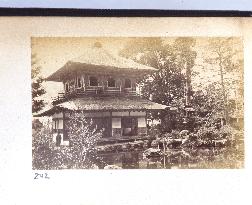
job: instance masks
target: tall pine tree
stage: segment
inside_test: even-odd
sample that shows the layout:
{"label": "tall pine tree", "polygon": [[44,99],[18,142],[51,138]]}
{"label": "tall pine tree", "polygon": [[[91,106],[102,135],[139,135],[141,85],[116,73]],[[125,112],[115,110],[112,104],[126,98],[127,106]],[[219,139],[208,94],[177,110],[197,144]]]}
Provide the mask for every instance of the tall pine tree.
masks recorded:
{"label": "tall pine tree", "polygon": [[43,100],[39,97],[46,93],[45,92],[44,88],[42,86],[42,82],[44,81],[40,74],[41,68],[37,63],[37,59],[35,54],[33,54],[32,57],[32,62],[31,66],[32,68],[31,72],[32,84],[32,113],[36,113],[42,109],[45,105]]}
{"label": "tall pine tree", "polygon": [[[229,119],[230,109],[228,99],[228,93],[234,85],[237,85],[236,91],[238,91],[238,87],[243,88],[242,81],[243,66],[242,57],[242,46],[241,48],[242,43],[240,38],[212,38],[214,39],[209,39],[207,47],[207,54],[205,58],[205,62],[214,66],[218,69],[219,77],[220,78],[219,82],[221,86],[222,98],[222,107],[224,114],[223,116],[227,123]],[[240,76],[240,80],[236,81],[234,76]]]}

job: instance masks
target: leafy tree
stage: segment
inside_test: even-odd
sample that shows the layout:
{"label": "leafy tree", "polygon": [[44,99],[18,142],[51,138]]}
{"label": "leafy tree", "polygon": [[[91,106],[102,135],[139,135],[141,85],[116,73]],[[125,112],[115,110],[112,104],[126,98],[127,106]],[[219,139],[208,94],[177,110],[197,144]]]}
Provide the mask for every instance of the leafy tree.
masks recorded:
{"label": "leafy tree", "polygon": [[177,56],[178,66],[185,70],[185,93],[184,91],[185,99],[185,105],[190,105],[191,98],[192,94],[192,90],[191,81],[193,71],[192,68],[194,67],[197,54],[193,49],[196,43],[196,40],[192,38],[184,37],[180,37],[182,38],[177,38],[174,43],[175,51],[175,52]]}
{"label": "leafy tree", "polygon": [[[188,83],[188,87],[190,92],[191,71],[192,66],[193,67],[196,56],[196,52],[192,50],[192,49],[195,44],[195,40],[192,38],[178,38],[173,42],[166,42],[165,39],[159,38],[134,38],[129,41],[125,48],[121,50],[120,55],[125,57],[130,58],[140,63],[151,66],[158,69],[158,71],[151,75],[139,81],[139,85],[141,86],[141,93],[143,97],[148,98],[151,96],[152,100],[156,102],[168,105],[172,105],[182,107],[184,104],[183,97],[184,99],[184,90],[186,82]],[[181,72],[186,69],[186,76]]]}
{"label": "leafy tree", "polygon": [[35,55],[33,53],[32,58],[32,62],[31,66],[32,68],[31,72],[32,84],[32,112],[35,113],[41,110],[45,105],[43,100],[39,98],[41,95],[45,94],[45,91],[43,87],[42,86],[43,79],[40,75],[40,73],[41,67],[37,65],[37,59]]}
{"label": "leafy tree", "polygon": [[68,133],[70,145],[66,152],[74,168],[92,168],[95,164],[100,162],[100,160],[97,154],[96,146],[98,141],[102,136],[103,129],[98,129],[91,119],[86,118],[84,112],[73,112],[70,116],[68,121],[67,122]]}
{"label": "leafy tree", "polygon": [[[196,42],[195,38],[185,37],[171,39],[165,38],[132,38],[121,51],[119,54],[127,58],[130,58],[139,63],[157,68],[158,71],[138,81],[142,97],[149,99],[155,102],[171,106],[177,107],[180,115],[176,121],[181,121],[184,116],[184,110],[185,106],[190,104],[192,92],[191,85],[191,76],[194,74],[192,69],[194,65],[197,53],[193,50]],[[165,112],[160,114],[156,112],[150,114],[154,118],[164,118],[166,114]],[[171,125],[167,123],[163,123],[163,126],[160,127],[163,132],[169,131]]]}
{"label": "leafy tree", "polygon": [[204,123],[207,126],[213,126],[216,122],[221,116],[221,114],[224,108],[223,105],[223,99],[221,87],[219,83],[212,83],[202,88],[201,90],[195,91],[192,101],[192,103],[196,113],[195,114],[196,124],[198,124],[198,126],[203,126]]}
{"label": "leafy tree", "polygon": [[103,164],[102,160],[98,157],[96,148],[97,142],[102,136],[102,130],[99,130],[92,122],[92,120],[88,120],[85,116],[83,112],[78,113],[73,113],[69,116],[69,120],[67,122],[68,132],[70,145],[68,146],[63,145],[59,147],[56,147],[52,140],[53,139],[51,127],[49,123],[33,134],[33,169],[52,169],[75,168],[79,169],[92,168],[97,167],[96,164]]}
{"label": "leafy tree", "polygon": [[33,132],[32,141],[32,165],[33,169],[37,169],[41,170],[46,169],[54,169],[60,165],[61,164],[55,156],[57,155],[55,150],[53,148],[52,137],[52,130],[50,124],[52,124],[48,122],[48,123],[34,133]]}
{"label": "leafy tree", "polygon": [[[222,97],[219,99],[222,99],[222,108],[224,112],[224,117],[227,122],[229,118],[229,107],[230,103],[228,101],[228,94],[229,90],[234,89],[237,91],[239,87],[243,87],[242,83],[243,81],[242,76],[243,70],[242,51],[241,43],[241,39],[237,38],[212,38],[208,40],[206,48],[205,62],[212,65],[216,67],[220,77],[219,84],[221,87],[221,93]],[[237,74],[241,78],[236,78]],[[232,86],[237,85],[235,88]]]}
{"label": "leafy tree", "polygon": [[33,119],[32,124],[32,129],[36,131],[40,130],[43,126],[43,123],[40,122],[39,119]]}

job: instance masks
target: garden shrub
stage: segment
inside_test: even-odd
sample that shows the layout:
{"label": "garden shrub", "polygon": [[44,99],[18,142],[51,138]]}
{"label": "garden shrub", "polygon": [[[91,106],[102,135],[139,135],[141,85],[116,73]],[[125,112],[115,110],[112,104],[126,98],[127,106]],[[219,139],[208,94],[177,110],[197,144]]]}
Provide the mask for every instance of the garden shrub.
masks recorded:
{"label": "garden shrub", "polygon": [[60,169],[67,168],[82,169],[95,167],[95,163],[100,163],[101,159],[98,157],[97,152],[96,146],[98,141],[102,136],[102,131],[104,130],[99,130],[93,125],[92,121],[88,121],[85,117],[84,113],[80,112],[81,113],[72,113],[68,122],[69,136],[70,146],[64,146],[56,147],[52,141],[52,131],[49,124],[41,128],[38,132],[34,133],[33,138],[33,148],[32,152],[33,164],[33,169]]}

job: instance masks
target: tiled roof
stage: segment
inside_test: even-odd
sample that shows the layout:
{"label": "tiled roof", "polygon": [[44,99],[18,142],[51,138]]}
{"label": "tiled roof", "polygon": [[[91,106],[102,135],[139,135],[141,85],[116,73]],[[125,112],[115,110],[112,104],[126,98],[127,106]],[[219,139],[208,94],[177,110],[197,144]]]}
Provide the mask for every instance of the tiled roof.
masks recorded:
{"label": "tiled roof", "polygon": [[71,60],[71,62],[81,63],[97,65],[102,66],[107,66],[117,68],[126,68],[144,70],[144,69],[149,70],[156,70],[155,68],[140,64],[130,59],[124,58],[118,55],[116,55],[102,48],[93,47],[88,49],[87,50],[84,55],[81,56],[77,58]]}
{"label": "tiled roof", "polygon": [[137,98],[127,98],[121,97],[117,98],[105,97],[107,98],[91,97],[84,97],[82,98],[77,98],[58,104],[51,108],[38,114],[37,116],[41,116],[50,115],[54,113],[55,111],[60,110],[70,110],[75,111],[79,110],[90,111],[103,111],[124,110],[162,110],[168,107],[168,106],[156,103],[145,99]]}
{"label": "tiled roof", "polygon": [[109,51],[101,47],[93,46],[94,47],[84,49],[83,55],[77,58],[75,58],[69,61],[61,68],[47,78],[47,80],[52,81],[61,81],[62,76],[67,74],[70,70],[89,70],[87,71],[100,69],[104,70],[104,69],[122,72],[127,71],[140,71],[140,74],[145,72],[156,71],[157,69],[152,67],[140,64],[132,60],[124,58]]}

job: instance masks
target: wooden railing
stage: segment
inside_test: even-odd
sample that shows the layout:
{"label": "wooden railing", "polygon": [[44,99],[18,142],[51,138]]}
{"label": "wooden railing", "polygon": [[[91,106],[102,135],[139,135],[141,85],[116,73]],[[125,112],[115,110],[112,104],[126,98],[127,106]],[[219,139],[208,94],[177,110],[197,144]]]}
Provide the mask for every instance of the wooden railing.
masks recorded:
{"label": "wooden railing", "polygon": [[74,97],[91,96],[138,96],[135,89],[130,88],[122,89],[120,87],[116,87],[112,88],[113,87],[107,87],[105,88],[101,86],[88,86],[84,88],[75,89],[74,91],[66,93],[58,93],[58,96],[53,98],[52,99],[52,103],[53,105],[58,104]]}
{"label": "wooden railing", "polygon": [[94,86],[86,86],[85,89],[79,90],[75,90],[76,94],[92,94],[104,96],[105,95],[133,95],[133,96],[137,95],[136,90],[132,88],[128,88],[114,87],[110,87]]}
{"label": "wooden railing", "polygon": [[65,101],[66,99],[65,93],[58,93],[58,96],[57,97],[53,97],[52,99],[52,103],[53,105],[56,104],[60,103]]}

